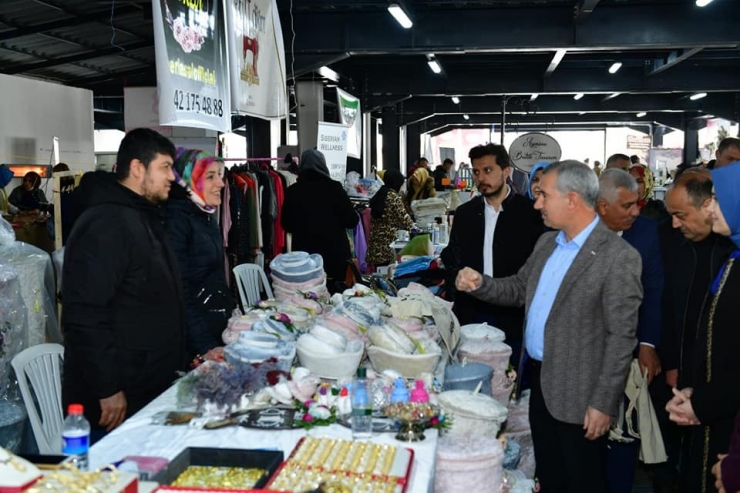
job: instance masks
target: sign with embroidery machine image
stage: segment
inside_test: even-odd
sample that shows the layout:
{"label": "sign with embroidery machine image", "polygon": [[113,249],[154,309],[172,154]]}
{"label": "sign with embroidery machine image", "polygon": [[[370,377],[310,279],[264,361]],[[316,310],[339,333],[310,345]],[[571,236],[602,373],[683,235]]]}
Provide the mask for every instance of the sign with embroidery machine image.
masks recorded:
{"label": "sign with embroidery machine image", "polygon": [[331,178],[340,182],[344,183],[346,176],[347,155],[348,133],[348,127],[342,124],[322,122],[318,122],[318,132],[316,149],[324,155]]}
{"label": "sign with embroidery machine image", "polygon": [[535,164],[542,161],[553,162],[560,160],[562,154],[561,147],[555,138],[543,133],[534,132],[521,135],[514,140],[509,149],[509,155],[512,162],[517,168],[525,172],[529,173]]}
{"label": "sign with embroidery machine image", "polygon": [[230,64],[231,97],[234,111],[240,114],[270,120],[285,118],[287,114],[287,92],[285,54],[281,27],[276,0],[227,0],[228,45]]}
{"label": "sign with embroidery machine image", "polygon": [[164,125],[191,127],[227,132],[231,130],[231,108],[228,73],[228,57],[226,40],[224,0],[152,0],[158,94],[159,98],[159,124]]}

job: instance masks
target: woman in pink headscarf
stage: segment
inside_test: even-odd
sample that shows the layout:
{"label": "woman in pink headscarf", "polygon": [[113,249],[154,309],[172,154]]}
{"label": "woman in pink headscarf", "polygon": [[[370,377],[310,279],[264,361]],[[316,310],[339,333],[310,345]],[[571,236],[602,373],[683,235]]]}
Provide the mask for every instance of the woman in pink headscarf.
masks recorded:
{"label": "woman in pink headscarf", "polygon": [[167,230],[172,248],[177,258],[182,282],[183,297],[185,302],[189,351],[194,366],[206,359],[222,360],[223,355],[221,334],[235,305],[225,280],[223,243],[215,213],[221,203],[221,192],[224,187],[224,164],[220,159],[203,151],[179,149],[174,164],[175,179],[171,189],[167,206]]}

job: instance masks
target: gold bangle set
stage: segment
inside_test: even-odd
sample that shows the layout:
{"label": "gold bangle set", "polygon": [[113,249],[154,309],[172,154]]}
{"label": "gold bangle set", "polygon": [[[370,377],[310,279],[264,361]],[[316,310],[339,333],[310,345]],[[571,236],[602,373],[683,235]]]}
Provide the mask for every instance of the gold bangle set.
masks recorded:
{"label": "gold bangle set", "polygon": [[318,488],[321,484],[324,491],[335,493],[363,493],[367,492],[394,493],[400,491],[400,477],[390,475],[396,455],[396,447],[389,445],[380,445],[362,441],[350,441],[337,439],[306,437],[294,454],[286,463],[276,479],[270,485],[270,489],[296,491],[305,491]]}

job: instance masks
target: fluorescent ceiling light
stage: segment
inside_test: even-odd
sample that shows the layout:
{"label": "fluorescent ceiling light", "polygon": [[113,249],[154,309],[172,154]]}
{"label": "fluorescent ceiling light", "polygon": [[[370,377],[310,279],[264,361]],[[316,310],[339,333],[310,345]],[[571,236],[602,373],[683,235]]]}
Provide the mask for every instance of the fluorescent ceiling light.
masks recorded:
{"label": "fluorescent ceiling light", "polygon": [[638,118],[646,116],[647,113],[645,112],[640,112],[635,115],[638,117]]}
{"label": "fluorescent ceiling light", "polygon": [[703,7],[707,5],[713,1],[711,0],[696,0],[695,4],[699,7]]}
{"label": "fluorescent ceiling light", "polygon": [[396,20],[403,28],[408,29],[412,27],[413,23],[407,14],[403,9],[398,3],[391,3],[387,9]]}
{"label": "fluorescent ceiling light", "polygon": [[465,120],[469,120],[470,118],[468,114],[464,114],[463,117]]}
{"label": "fluorescent ceiling light", "polygon": [[692,100],[696,100],[701,99],[707,96],[707,93],[703,92],[699,93],[697,93],[690,96],[691,101]]}
{"label": "fluorescent ceiling light", "polygon": [[578,93],[573,96],[574,100],[580,100],[585,95],[582,93]]}
{"label": "fluorescent ceiling light", "polygon": [[552,59],[551,64],[557,67],[564,57],[566,55],[567,51],[566,49],[558,49]]}
{"label": "fluorescent ceiling light", "polygon": [[530,101],[533,101],[537,99],[538,98],[538,94],[532,94],[530,98]]}
{"label": "fluorescent ceiling light", "polygon": [[318,69],[319,76],[320,75],[325,78],[331,80],[335,82],[338,82],[340,78],[339,74],[333,70],[325,66],[323,66]]}
{"label": "fluorescent ceiling light", "polygon": [[460,99],[456,96],[453,96],[451,99],[454,104],[458,104],[460,103]]}
{"label": "fluorescent ceiling light", "polygon": [[620,62],[616,62],[612,64],[608,70],[610,74],[614,74],[622,67],[622,63]]}
{"label": "fluorescent ceiling light", "polygon": [[434,56],[433,55],[428,57],[428,64],[430,68],[435,74],[439,74],[442,70],[441,66]]}

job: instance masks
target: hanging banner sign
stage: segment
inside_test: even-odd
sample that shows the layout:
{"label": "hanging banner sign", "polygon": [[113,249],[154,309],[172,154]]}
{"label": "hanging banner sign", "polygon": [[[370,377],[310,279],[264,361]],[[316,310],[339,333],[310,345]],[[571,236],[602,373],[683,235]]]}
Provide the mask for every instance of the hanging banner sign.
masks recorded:
{"label": "hanging banner sign", "polygon": [[627,138],[627,149],[646,150],[650,149],[652,144],[652,137],[649,135],[640,136],[628,135]]}
{"label": "hanging banner sign", "polygon": [[346,173],[348,132],[348,127],[342,124],[322,122],[318,122],[317,148],[325,157],[328,169],[332,178],[340,182],[344,182]]}
{"label": "hanging banner sign", "polygon": [[518,137],[511,145],[509,149],[509,155],[512,162],[516,167],[525,172],[529,173],[535,164],[542,161],[554,162],[560,160],[562,153],[560,146],[554,138],[548,135],[541,133],[528,133]]}
{"label": "hanging banner sign", "polygon": [[223,0],[154,0],[152,4],[159,103],[159,124],[200,128],[228,132],[231,128],[231,107],[229,87],[224,7]]}
{"label": "hanging banner sign", "polygon": [[227,6],[229,59],[231,63],[231,92],[234,111],[241,114],[269,120],[285,118],[287,113],[287,95],[284,45],[276,0],[227,0]]}
{"label": "hanging banner sign", "polygon": [[348,145],[347,154],[352,157],[360,159],[362,148],[362,114],[359,99],[342,90],[337,88],[338,103],[340,119],[340,122],[348,127]]}

